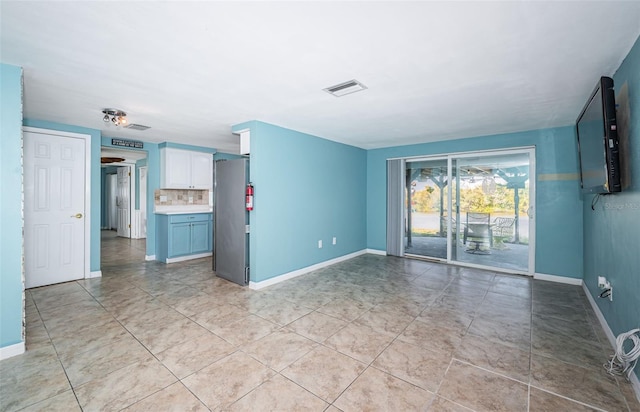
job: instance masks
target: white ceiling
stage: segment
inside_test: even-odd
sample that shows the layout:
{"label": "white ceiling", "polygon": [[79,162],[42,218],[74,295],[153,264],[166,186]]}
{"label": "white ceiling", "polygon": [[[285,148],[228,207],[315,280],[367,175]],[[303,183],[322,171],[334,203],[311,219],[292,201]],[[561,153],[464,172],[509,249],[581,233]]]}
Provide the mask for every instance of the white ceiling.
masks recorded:
{"label": "white ceiling", "polygon": [[[613,74],[640,34],[640,1],[499,2],[242,2],[76,1],[68,2],[0,1],[1,62],[24,67],[24,117],[101,129],[104,135],[156,142],[170,141],[217,148],[222,151],[238,153],[238,139],[229,132],[232,125],[250,120],[259,120],[363,148],[374,148],[573,124],[599,76]],[[148,131],[131,131],[103,123],[101,109],[111,107],[127,111],[129,122],[150,126]],[[321,89],[355,78],[366,85],[368,90],[336,98]]]}

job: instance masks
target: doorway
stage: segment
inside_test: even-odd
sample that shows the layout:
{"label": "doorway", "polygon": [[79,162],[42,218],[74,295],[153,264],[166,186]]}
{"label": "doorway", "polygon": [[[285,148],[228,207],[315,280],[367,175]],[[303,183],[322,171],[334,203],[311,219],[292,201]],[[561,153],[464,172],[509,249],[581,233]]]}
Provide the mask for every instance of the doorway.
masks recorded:
{"label": "doorway", "polygon": [[534,180],[529,177],[535,175],[534,148],[525,148],[512,150],[451,154],[446,156],[404,159],[404,195],[402,212],[404,216],[404,245],[403,254],[410,257],[424,258],[463,265],[531,275],[534,271],[534,251],[535,227],[533,219],[535,192]]}
{"label": "doorway", "polygon": [[102,199],[101,203],[102,219],[102,234],[101,239],[102,243],[118,238],[136,243],[136,248],[146,251],[146,227],[148,211],[147,175],[147,152],[140,150],[131,150],[102,147],[101,152],[102,180]]}

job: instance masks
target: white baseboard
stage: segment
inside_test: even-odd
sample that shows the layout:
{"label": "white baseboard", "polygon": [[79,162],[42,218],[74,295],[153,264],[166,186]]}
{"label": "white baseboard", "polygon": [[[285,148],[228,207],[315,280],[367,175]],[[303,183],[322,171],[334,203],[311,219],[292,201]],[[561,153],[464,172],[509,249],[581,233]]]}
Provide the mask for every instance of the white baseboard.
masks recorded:
{"label": "white baseboard", "polygon": [[87,278],[97,278],[102,277],[102,274],[101,270],[97,270],[99,271],[91,271],[88,276],[84,277]]}
{"label": "white baseboard", "polygon": [[[616,337],[607,322],[604,316],[588,288],[584,282],[582,286],[585,293],[606,335],[613,350],[615,351],[616,345]],[[640,381],[635,373],[632,373],[630,380],[636,396],[640,403]]]}
{"label": "white baseboard", "polygon": [[165,259],[165,263],[173,263],[178,262],[195,259],[211,256],[212,256],[212,252],[208,252],[208,253],[195,254],[173,258],[167,258]]}
{"label": "white baseboard", "polygon": [[381,255],[386,256],[386,252],[385,250],[369,249],[365,249],[366,253],[368,254]]}
{"label": "white baseboard", "polygon": [[251,289],[258,290],[299,276],[303,275],[312,271],[320,269],[367,253],[367,248],[359,251],[329,260],[290,272],[259,282],[249,281],[249,288]]}
{"label": "white baseboard", "polygon": [[16,344],[11,345],[0,348],[0,361],[11,357],[19,355],[25,352],[25,342],[21,342]]}
{"label": "white baseboard", "polygon": [[145,255],[145,261],[152,261],[156,260],[156,256],[154,255]]}
{"label": "white baseboard", "polygon": [[583,285],[582,279],[577,278],[573,278],[561,276],[545,274],[538,273],[534,273],[533,278],[537,280],[549,281],[551,282],[567,284],[581,286],[579,285]]}

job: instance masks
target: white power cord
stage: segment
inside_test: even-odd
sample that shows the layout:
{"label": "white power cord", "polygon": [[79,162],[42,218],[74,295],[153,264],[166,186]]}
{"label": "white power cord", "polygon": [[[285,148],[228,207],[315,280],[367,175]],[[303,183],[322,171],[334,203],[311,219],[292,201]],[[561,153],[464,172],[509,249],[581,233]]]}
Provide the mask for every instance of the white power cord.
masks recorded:
{"label": "white power cord", "polygon": [[[616,351],[610,360],[604,366],[609,374],[625,375],[628,380],[640,356],[640,329],[634,329],[618,335],[616,339]],[[625,353],[624,342],[630,338],[634,345],[629,352]]]}

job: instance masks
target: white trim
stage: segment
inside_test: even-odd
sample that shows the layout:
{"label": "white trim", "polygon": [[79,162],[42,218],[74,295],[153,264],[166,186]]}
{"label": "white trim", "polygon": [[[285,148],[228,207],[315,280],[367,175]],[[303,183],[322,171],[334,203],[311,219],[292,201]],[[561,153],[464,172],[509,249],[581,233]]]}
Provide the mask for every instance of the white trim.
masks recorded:
{"label": "white trim", "polygon": [[370,254],[386,256],[386,251],[384,250],[371,249],[367,248],[366,250],[365,248],[365,253]]}
{"label": "white trim", "polygon": [[271,278],[265,280],[260,282],[249,281],[249,289],[257,290],[294,278],[303,275],[312,271],[320,269],[367,253],[367,249],[365,249],[322,262],[309,266]]}
{"label": "white trim", "polygon": [[561,276],[553,275],[538,273],[534,273],[533,278],[536,280],[540,280],[558,283],[573,285],[579,285],[577,286],[583,285],[583,280],[578,278],[574,278]]}
{"label": "white trim", "polygon": [[84,200],[85,204],[84,212],[85,226],[85,235],[84,278],[90,277],[91,269],[90,270],[91,256],[91,171],[92,165],[91,150],[92,136],[88,134],[83,134],[35,127],[23,126],[22,131],[26,132],[57,136],[83,139],[85,143],[85,196]]}
{"label": "white trim", "polygon": [[412,161],[425,159],[426,160],[443,160],[452,154],[456,157],[470,157],[480,154],[486,154],[492,152],[501,152],[498,154],[512,154],[508,152],[518,151],[522,149],[535,149],[536,145],[526,145],[524,146],[517,146],[505,148],[488,149],[468,151],[458,152],[447,152],[436,154],[428,154],[411,156],[407,156],[388,158],[385,160],[393,160],[402,159]]}
{"label": "white trim", "polygon": [[97,270],[99,271],[91,271],[89,275],[86,277],[84,278],[97,278],[102,277],[102,274],[101,270]]}
{"label": "white trim", "polygon": [[155,261],[156,259],[156,255],[145,255],[145,261]]}
{"label": "white trim", "polygon": [[212,256],[212,252],[206,252],[208,253],[195,254],[172,258],[166,258],[164,262],[167,263],[173,263],[178,262],[195,259],[211,256]]}
{"label": "white trim", "polygon": [[[604,316],[585,283],[583,281],[582,287],[589,301],[591,306],[595,313],[601,325],[610,344],[614,351],[616,347],[616,338],[613,332],[607,322]],[[637,399],[640,403],[640,381],[635,373],[632,373],[630,381],[631,383]]]}
{"label": "white trim", "polygon": [[0,361],[11,357],[19,355],[25,352],[25,341],[0,348]]}

